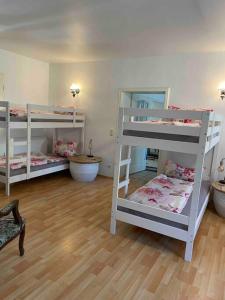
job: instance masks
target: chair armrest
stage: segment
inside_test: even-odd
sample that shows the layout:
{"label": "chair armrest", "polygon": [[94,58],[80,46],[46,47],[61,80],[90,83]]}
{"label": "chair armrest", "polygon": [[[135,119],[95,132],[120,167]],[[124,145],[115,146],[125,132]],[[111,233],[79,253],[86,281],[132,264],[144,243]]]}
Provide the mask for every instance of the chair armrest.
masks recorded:
{"label": "chair armrest", "polygon": [[8,215],[12,212],[16,223],[18,224],[22,224],[22,219],[19,212],[18,208],[19,200],[14,200],[12,201],[4,207],[5,208],[0,209],[0,218]]}

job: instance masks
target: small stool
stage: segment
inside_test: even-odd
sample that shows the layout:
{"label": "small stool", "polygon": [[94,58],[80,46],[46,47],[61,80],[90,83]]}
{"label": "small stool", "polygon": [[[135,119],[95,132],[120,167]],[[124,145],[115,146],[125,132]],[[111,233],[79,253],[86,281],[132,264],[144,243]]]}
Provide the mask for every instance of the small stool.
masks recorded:
{"label": "small stool", "polygon": [[214,202],[215,208],[217,212],[220,216],[225,218],[225,184],[222,184],[218,182],[214,182],[212,185],[212,186],[214,189],[214,196],[213,200]]}
{"label": "small stool", "polygon": [[89,157],[84,155],[80,155],[78,156],[72,156],[68,157],[68,158],[70,162],[70,169],[71,175],[73,178],[75,180],[83,182],[90,182],[94,180],[95,180],[99,170],[99,163],[103,161],[101,157],[95,157],[97,156]]}

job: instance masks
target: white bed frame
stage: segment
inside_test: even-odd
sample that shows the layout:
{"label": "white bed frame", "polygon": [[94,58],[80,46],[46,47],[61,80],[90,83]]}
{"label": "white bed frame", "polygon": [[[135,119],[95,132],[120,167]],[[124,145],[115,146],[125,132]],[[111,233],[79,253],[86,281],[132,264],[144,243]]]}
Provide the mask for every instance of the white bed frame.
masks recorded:
{"label": "white bed frame", "polygon": [[[0,174],[0,182],[4,183],[6,188],[6,195],[10,196],[10,184],[24,180],[64,170],[70,168],[68,163],[36,171],[31,171],[30,161],[31,149],[31,133],[32,129],[37,128],[47,129],[48,128],[54,129],[53,142],[54,142],[57,136],[57,129],[62,128],[79,128],[82,130],[81,137],[82,152],[84,147],[85,123],[85,115],[81,110],[72,108],[65,108],[61,107],[31,104],[26,104],[26,121],[12,121],[10,114],[10,108],[19,106],[18,105],[5,101],[0,101],[0,117],[4,120],[0,122],[0,128],[6,129],[6,168],[0,170],[6,174],[4,176]],[[18,129],[25,129],[27,133],[26,139],[13,144],[15,145],[22,145],[27,147],[27,157],[22,159],[14,159],[10,158],[10,150],[11,130],[15,130]],[[20,175],[10,176],[10,164],[16,162],[26,162],[26,173]],[[60,114],[55,112],[66,113],[70,114]],[[51,114],[46,114],[47,112]]]}
{"label": "white bed frame", "polygon": [[[115,160],[114,179],[112,205],[111,224],[110,230],[112,234],[116,234],[116,221],[118,220],[166,235],[186,242],[185,259],[187,262],[192,260],[193,243],[200,224],[209,200],[209,191],[204,201],[200,201],[200,195],[205,155],[211,150],[213,150],[213,160],[211,166],[211,176],[213,176],[215,169],[215,160],[217,155],[222,121],[222,118],[213,112],[189,111],[182,110],[178,111],[166,110],[157,110],[126,108],[119,108],[118,125],[118,133],[116,145]],[[129,169],[131,161],[131,146],[140,146],[162,150],[186,153],[196,155],[196,163],[195,167],[196,171],[195,181],[191,198],[188,202],[187,207],[179,214],[152,207],[134,202],[127,199],[129,180]],[[201,126],[197,127],[186,126],[164,125],[137,122],[133,122],[133,118],[139,116],[144,116],[158,118],[201,120]],[[143,132],[166,133],[172,135],[182,135],[198,137],[198,143],[150,138],[146,138],[135,136],[124,135],[124,130],[133,130]],[[126,160],[121,158],[122,146],[128,146],[128,152]],[[126,166],[126,174],[122,181],[120,181],[120,167]],[[119,190],[125,188],[125,198],[119,197]],[[128,209],[139,212],[139,215],[131,214]],[[146,213],[149,218],[142,217],[140,213]],[[118,207],[126,208],[125,212],[120,210],[119,211]]]}

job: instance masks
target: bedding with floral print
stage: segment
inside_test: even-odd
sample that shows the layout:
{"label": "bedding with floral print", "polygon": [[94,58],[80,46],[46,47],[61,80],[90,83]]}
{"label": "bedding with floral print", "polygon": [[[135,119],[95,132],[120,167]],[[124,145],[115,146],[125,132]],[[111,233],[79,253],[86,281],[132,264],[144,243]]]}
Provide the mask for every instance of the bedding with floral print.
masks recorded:
{"label": "bedding with floral print", "polygon": [[159,196],[159,197],[163,195],[161,191],[160,190],[156,188],[155,189],[153,188],[147,187],[143,187],[141,188],[140,188],[139,192],[142,193],[143,193],[150,196]]}
{"label": "bedding with floral print", "polygon": [[60,156],[65,157],[71,156],[77,153],[77,147],[78,145],[76,141],[63,142],[62,140],[57,140],[54,146],[54,150],[55,154],[56,154]]}
{"label": "bedding with floral print", "polygon": [[159,177],[155,177],[152,181],[153,182],[160,185],[164,188],[170,188],[174,186],[174,184],[170,178]]}
{"label": "bedding with floral print", "polygon": [[145,185],[137,190],[128,197],[128,201],[129,200],[142,204],[176,213],[181,213],[191,195],[193,188],[193,183],[174,178],[169,178],[165,175],[161,174],[150,181]]}
{"label": "bedding with floral print", "polygon": [[172,162],[174,161],[168,160],[167,160],[164,167],[164,171],[165,175],[170,176],[168,177],[180,179],[191,182],[194,182],[195,173],[195,169],[194,168],[190,168],[184,167],[179,164]]}

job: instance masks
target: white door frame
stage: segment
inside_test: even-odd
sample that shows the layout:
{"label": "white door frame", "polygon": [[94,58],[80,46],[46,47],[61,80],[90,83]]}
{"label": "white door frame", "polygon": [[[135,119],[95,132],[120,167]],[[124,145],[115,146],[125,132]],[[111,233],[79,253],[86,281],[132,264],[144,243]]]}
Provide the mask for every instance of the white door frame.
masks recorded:
{"label": "white door frame", "polygon": [[170,90],[170,88],[168,87],[151,87],[149,88],[120,88],[119,91],[118,103],[118,107],[119,109],[122,99],[122,94],[125,93],[145,93],[164,92],[165,94],[165,99],[164,108],[167,109],[169,104]]}
{"label": "white door frame", "polygon": [[[2,82],[2,86],[0,86],[1,91],[0,92],[0,101],[3,101],[5,97],[5,77],[4,73],[1,73],[0,71],[0,79]],[[1,97],[2,94],[2,99]]]}
{"label": "white door frame", "polygon": [[[169,105],[170,89],[169,87],[151,87],[141,88],[135,87],[137,88],[120,88],[119,90],[119,94],[117,106],[117,113],[119,110],[119,108],[122,102],[122,99],[123,93],[148,93],[161,92],[165,93],[165,97],[164,108],[167,109]],[[165,159],[165,152],[161,151],[159,151],[158,168],[157,172],[158,174],[161,173],[162,169],[162,163]],[[118,112],[117,115],[118,117]]]}

